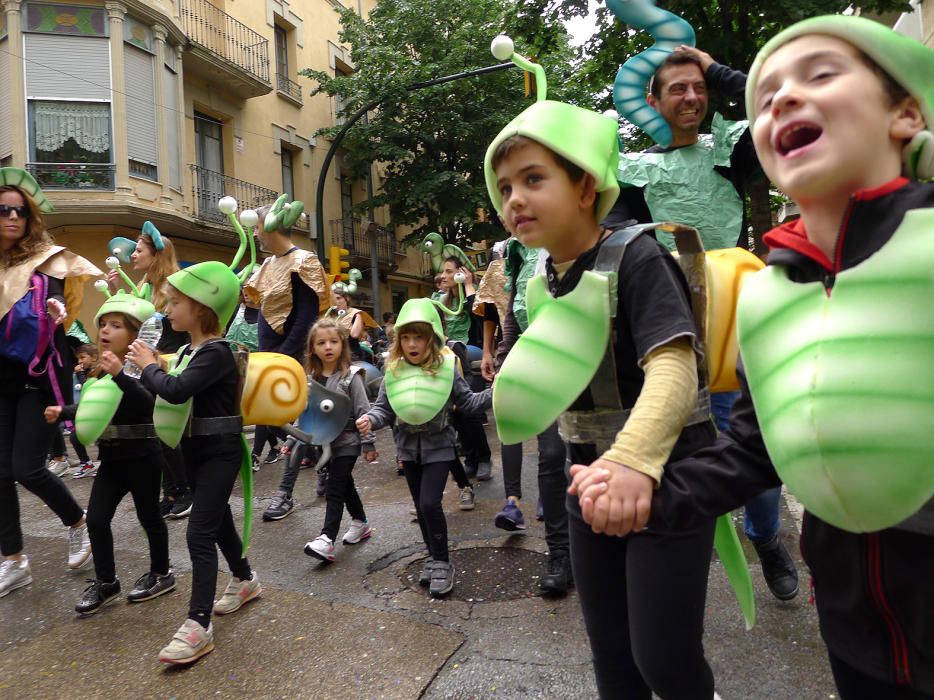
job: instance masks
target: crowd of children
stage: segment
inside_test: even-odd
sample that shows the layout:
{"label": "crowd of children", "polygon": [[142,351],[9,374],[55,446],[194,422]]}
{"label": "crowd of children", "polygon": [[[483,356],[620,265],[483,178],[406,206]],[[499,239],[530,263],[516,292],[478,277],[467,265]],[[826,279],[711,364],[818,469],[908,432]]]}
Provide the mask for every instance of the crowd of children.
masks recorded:
{"label": "crowd of children", "polygon": [[[263,592],[248,558],[251,506],[240,537],[228,502],[239,474],[248,501],[263,445],[277,430],[265,428],[251,457],[244,439],[240,402],[247,354],[223,335],[241,301],[258,310],[259,345],[302,360],[310,383],[347,407],[315,459],[326,467],[324,523],[304,552],[332,563],[345,507],[351,520],[340,542],[353,546],[374,535],[352,472],[359,459],[376,461],[375,432],[389,426],[427,555],[419,580],[433,599],[448,596],[457,584],[442,497],[451,474],[461,489],[461,509],[473,509],[472,477],[489,479],[491,458],[480,416],[493,408],[502,446],[506,502],[494,525],[507,531],[523,530],[520,442],[538,436],[540,501],[550,556],[543,592],[562,596],[576,584],[601,698],[718,698],[701,639],[715,519],[783,481],[806,507],[802,541],[834,679],[844,700],[934,697],[934,545],[934,485],[928,456],[929,352],[932,249],[926,234],[934,199],[934,99],[934,52],[867,19],[838,16],[809,19],[781,32],[758,54],[746,85],[746,109],[755,150],[766,175],[798,204],[802,218],[768,233],[769,267],[748,282],[738,307],[741,393],[720,436],[711,419],[704,340],[683,266],[654,238],[655,225],[606,226],[619,193],[617,119],[541,98],[502,129],[486,151],[485,176],[490,198],[508,233],[494,291],[473,288],[471,271],[457,255],[442,260],[438,298],[406,300],[391,329],[382,382],[371,405],[359,357],[364,313],[350,307],[346,287],[328,291],[319,261],[290,243],[293,218],[278,203],[264,215],[259,237],[272,256],[247,283],[221,262],[205,262],[165,274],[148,294],[113,290],[95,316],[97,347],[81,345],[73,375],[62,325],[74,311],[72,289],[101,271],[52,243],[41,221],[50,206],[28,173],[0,168],[0,267],[6,273],[0,313],[10,325],[23,298],[54,322],[25,350],[4,344],[0,395],[0,597],[33,582],[20,528],[16,481],[43,499],[69,528],[69,568],[82,568],[93,555],[95,577],[74,608],[85,616],[119,597],[111,521],[128,492],[149,544],[150,565],[126,597],[131,603],[149,600],[176,588],[164,516],[184,509],[192,575],[187,618],[157,658],[167,664],[189,664],[214,649],[212,616],[233,613]],[[86,514],[61,481],[61,425],[67,427],[80,462],[75,479],[95,475]],[[184,343],[168,365],[137,334],[158,311]],[[136,245],[134,259],[152,280],[159,275],[152,262],[166,246],[153,226]],[[263,519],[280,520],[291,511],[298,459],[286,469],[276,505]],[[221,597],[214,601],[219,549],[232,575]],[[331,291],[342,296],[336,317],[318,317]],[[168,509],[159,506],[165,475],[178,485]],[[50,358],[44,372],[34,372],[33,356]],[[138,379],[124,369],[128,362],[142,370]],[[290,285],[271,284],[277,269]],[[86,453],[96,441],[99,466]],[[178,475],[165,465],[173,454]]]}

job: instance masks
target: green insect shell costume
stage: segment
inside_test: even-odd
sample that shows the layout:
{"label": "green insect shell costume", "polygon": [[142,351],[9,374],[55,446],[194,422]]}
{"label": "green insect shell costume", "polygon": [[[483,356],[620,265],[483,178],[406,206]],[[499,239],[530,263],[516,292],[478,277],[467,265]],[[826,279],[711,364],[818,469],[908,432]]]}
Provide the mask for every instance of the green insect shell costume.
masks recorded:
{"label": "green insect shell costume", "polygon": [[[782,266],[772,266],[750,277],[740,297],[737,328],[750,391],[767,450],[779,476],[809,511],[837,527],[853,532],[872,532],[903,523],[934,498],[934,470],[931,466],[930,438],[934,423],[934,384],[930,380],[934,356],[934,313],[930,301],[934,293],[931,271],[934,266],[934,209],[911,210],[888,242],[868,259],[838,274],[829,294],[821,283],[802,284],[790,281]],[[934,51],[875,22],[857,17],[832,16],[805,20],[780,33],[763,48],[753,65],[747,87],[747,109],[754,122],[753,92],[762,64],[779,47],[800,36],[814,34],[832,35],[857,47],[894,77],[919,102],[928,127],[934,124]],[[904,148],[904,165],[909,174],[921,180],[934,176],[934,135],[925,129]]]}

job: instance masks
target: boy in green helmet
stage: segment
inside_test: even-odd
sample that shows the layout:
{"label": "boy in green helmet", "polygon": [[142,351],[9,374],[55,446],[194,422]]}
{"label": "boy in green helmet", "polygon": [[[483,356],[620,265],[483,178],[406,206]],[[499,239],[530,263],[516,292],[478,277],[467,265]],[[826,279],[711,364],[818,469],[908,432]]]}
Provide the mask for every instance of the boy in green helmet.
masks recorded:
{"label": "boy in green helmet", "polygon": [[[512,445],[541,432],[556,420],[572,462],[613,473],[613,510],[645,512],[670,454],[683,457],[712,442],[714,433],[707,404],[698,405],[699,385],[694,322],[686,281],[673,257],[643,228],[610,231],[600,226],[617,198],[618,128],[615,118],[545,99],[528,108],[501,131],[488,148],[484,167],[488,192],[507,229],[525,246],[547,250],[546,273],[530,280],[526,289],[530,324],[506,358],[494,387],[494,409],[501,441]],[[704,602],[714,529],[713,518],[676,538],[662,532],[643,539],[610,537],[584,523],[576,498],[567,499],[570,558],[592,650],[598,691],[604,697],[713,697],[713,677],[702,650]]]}
{"label": "boy in green helmet", "polygon": [[[742,394],[731,414],[731,427],[713,446],[671,467],[654,501],[651,526],[676,527],[729,510],[781,480],[805,506],[801,550],[810,568],[822,635],[827,645],[834,678],[842,698],[934,698],[934,646],[931,635],[934,600],[934,478],[930,441],[934,392],[932,333],[934,186],[920,181],[934,177],[934,51],[879,24],[863,18],[835,16],[809,19],[785,30],[763,47],[750,72],[745,100],[758,156],[768,176],[798,203],[801,219],[774,229],[764,239],[772,249],[768,267],[745,283],[738,310]],[[606,509],[604,476],[581,468],[574,482],[587,521],[619,536],[628,532],[633,522]]]}

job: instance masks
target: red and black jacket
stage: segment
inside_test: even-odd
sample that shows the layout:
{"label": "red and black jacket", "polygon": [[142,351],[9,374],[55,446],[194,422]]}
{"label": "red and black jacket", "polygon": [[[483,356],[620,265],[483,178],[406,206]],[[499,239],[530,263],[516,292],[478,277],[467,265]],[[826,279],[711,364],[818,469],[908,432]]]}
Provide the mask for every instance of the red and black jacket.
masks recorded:
{"label": "red and black jacket", "polygon": [[[895,528],[860,535],[841,530],[805,512],[801,541],[802,554],[811,571],[821,632],[830,652],[871,677],[934,695],[934,537]],[[715,516],[739,507],[759,493],[781,483],[765,449],[745,377],[740,364],[741,395],[731,411],[730,429],[720,436],[715,444],[686,459],[669,464],[652,506],[651,527],[691,527],[700,517]],[[785,266],[791,280],[802,282],[821,281],[831,290],[837,274],[862,262],[886,244],[909,210],[934,207],[934,184],[922,184],[898,178],[881,187],[852,195],[831,260],[807,239],[801,220],[777,227],[763,238],[770,248],[769,264]]]}

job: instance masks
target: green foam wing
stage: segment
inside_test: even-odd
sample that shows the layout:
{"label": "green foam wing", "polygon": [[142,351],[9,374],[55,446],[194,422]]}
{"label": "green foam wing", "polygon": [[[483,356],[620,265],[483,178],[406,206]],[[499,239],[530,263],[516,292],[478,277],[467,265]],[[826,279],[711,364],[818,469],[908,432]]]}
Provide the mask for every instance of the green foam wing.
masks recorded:
{"label": "green foam wing", "polygon": [[123,395],[122,391],[115,383],[112,376],[108,374],[100,378],[91,378],[82,386],[75,419],[75,429],[78,440],[84,445],[90,445],[100,438],[104,431],[110,424],[118,408]]}
{"label": "green foam wing", "polygon": [[551,296],[544,276],[540,275],[530,280],[526,291],[529,325],[509,353],[496,379],[493,389],[493,404],[499,438],[505,444],[516,444],[541,433],[565,411],[589,384],[599,366],[607,347],[610,329],[610,315],[607,277],[587,270],[574,291],[557,299]]}
{"label": "green foam wing", "polygon": [[240,471],[240,476],[244,508],[242,532],[242,557],[246,557],[251,539],[253,520],[253,509],[254,479],[251,454],[245,436],[241,433],[240,437],[242,450],[242,455]]}
{"label": "green foam wing", "polygon": [[[173,449],[177,447],[188,423],[191,412],[192,404],[191,398],[181,404],[171,404],[158,395],[155,402],[153,418],[156,434],[166,445]],[[168,373],[172,376],[176,376],[186,369],[193,355],[188,354]]]}

